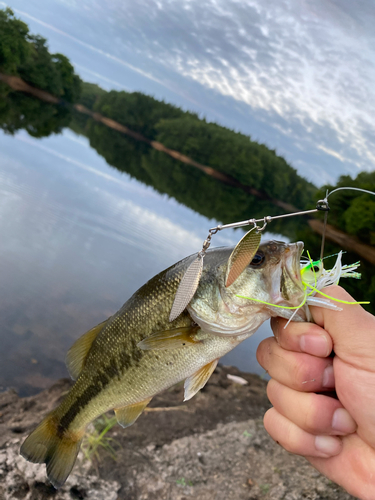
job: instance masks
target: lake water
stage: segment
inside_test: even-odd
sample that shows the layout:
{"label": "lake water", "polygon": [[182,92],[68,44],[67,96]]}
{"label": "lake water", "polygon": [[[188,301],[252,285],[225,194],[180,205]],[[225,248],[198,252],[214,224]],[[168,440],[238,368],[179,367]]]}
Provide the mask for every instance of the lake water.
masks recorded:
{"label": "lake water", "polygon": [[[2,347],[0,351],[0,391],[13,386],[23,395],[33,394],[48,386],[56,379],[67,376],[64,360],[67,350],[80,335],[115,312],[139,287],[158,272],[184,257],[199,250],[209,228],[217,224],[215,220],[210,220],[111,167],[91,148],[87,139],[65,129],[63,134],[36,140],[23,131],[14,136],[0,134],[0,331]],[[236,366],[245,371],[265,374],[255,358],[256,347],[262,339],[272,334],[268,324],[262,326],[257,333],[222,359],[222,363]],[[234,245],[243,233],[228,230],[215,236],[213,246]]]}

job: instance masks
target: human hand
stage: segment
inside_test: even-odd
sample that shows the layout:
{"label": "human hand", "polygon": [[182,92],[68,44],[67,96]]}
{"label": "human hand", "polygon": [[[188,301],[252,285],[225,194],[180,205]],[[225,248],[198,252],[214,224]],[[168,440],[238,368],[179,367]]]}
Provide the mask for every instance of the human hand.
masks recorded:
{"label": "human hand", "polygon": [[[259,345],[256,358],[272,377],[268,385],[267,392],[273,407],[264,415],[264,425],[271,437],[290,452],[305,456],[310,463],[326,476],[343,487],[351,494],[364,500],[375,500],[375,317],[365,311],[361,306],[340,304],[343,310],[339,312],[317,307],[310,307],[315,323],[291,322],[285,330],[286,319],[274,318],[271,322],[275,338],[268,338]],[[341,300],[354,301],[352,297],[339,286],[328,287],[326,293]],[[324,394],[336,390],[338,400]],[[335,354],[333,358],[329,356],[333,349]]]}

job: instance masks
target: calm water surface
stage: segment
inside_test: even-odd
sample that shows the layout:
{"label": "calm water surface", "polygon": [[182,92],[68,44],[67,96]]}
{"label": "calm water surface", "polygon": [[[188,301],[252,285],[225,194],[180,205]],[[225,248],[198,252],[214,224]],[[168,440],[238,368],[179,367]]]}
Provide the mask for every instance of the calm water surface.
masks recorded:
{"label": "calm water surface", "polygon": [[[2,346],[0,353],[0,390],[13,386],[23,395],[32,394],[50,385],[54,380],[68,375],[64,363],[66,351],[80,335],[115,312],[140,286],[158,272],[200,248],[209,227],[216,225],[216,221],[211,221],[109,166],[89,145],[88,140],[66,130],[62,135],[41,139],[33,139],[23,131],[13,137],[1,133],[0,138],[0,335]],[[222,359],[223,363],[237,366],[242,370],[263,374],[263,370],[255,360],[255,349],[262,338],[272,335],[268,325],[264,325],[256,334]],[[215,236],[214,246],[236,244],[242,233],[226,231]]]}

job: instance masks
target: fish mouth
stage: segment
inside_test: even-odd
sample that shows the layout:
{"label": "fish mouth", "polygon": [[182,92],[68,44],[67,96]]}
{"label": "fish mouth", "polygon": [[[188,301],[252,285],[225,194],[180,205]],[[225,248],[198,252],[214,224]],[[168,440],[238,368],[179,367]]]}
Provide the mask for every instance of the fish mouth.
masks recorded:
{"label": "fish mouth", "polygon": [[302,281],[300,269],[300,261],[304,247],[304,243],[300,241],[292,244],[288,244],[288,245],[285,251],[286,258],[285,261],[285,268],[293,282],[298,285],[302,286]]}
{"label": "fish mouth", "polygon": [[287,307],[294,306],[298,306],[303,301],[304,291],[300,270],[300,260],[304,246],[303,242],[300,241],[295,243],[286,244],[281,259],[281,264],[278,275],[273,278],[277,280],[278,284],[274,281],[275,285],[274,287],[275,293],[273,303],[279,306],[283,306]]}
{"label": "fish mouth", "polygon": [[[297,298],[297,302],[300,303],[304,295],[304,289],[303,287],[300,269],[300,262],[301,256],[303,252],[304,247],[304,243],[300,241],[288,245],[285,251],[285,259],[283,269],[284,278],[292,280],[293,286],[293,294]],[[284,298],[290,302],[291,298],[288,292]]]}

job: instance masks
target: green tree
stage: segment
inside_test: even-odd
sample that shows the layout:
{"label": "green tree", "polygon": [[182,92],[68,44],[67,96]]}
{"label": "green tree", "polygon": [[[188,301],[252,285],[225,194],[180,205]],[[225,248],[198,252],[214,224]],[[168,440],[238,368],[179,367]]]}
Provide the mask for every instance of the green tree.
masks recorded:
{"label": "green tree", "polygon": [[31,47],[28,41],[28,26],[20,20],[15,17],[11,9],[7,8],[0,11],[0,71],[8,74],[17,75],[19,66],[25,63],[25,62],[30,56]]}
{"label": "green tree", "polygon": [[172,118],[185,115],[183,111],[173,105],[157,100],[150,96],[137,92],[130,93],[123,91],[110,91],[97,100],[93,108],[93,110],[113,119],[122,124],[152,140],[156,137],[156,126],[162,118]]}
{"label": "green tree", "polygon": [[185,115],[179,118],[161,120],[156,127],[158,133],[156,139],[171,149],[175,149],[191,157],[198,162],[212,167],[234,178],[245,186],[253,187],[265,193],[272,198],[284,200],[302,208],[311,202],[312,196],[316,188],[310,183],[298,175],[296,171],[283,159],[263,145],[251,140],[248,136],[233,131],[213,123],[209,123],[194,116]]}
{"label": "green tree", "polygon": [[38,88],[49,92],[58,97],[62,98],[68,102],[75,102],[79,97],[81,89],[81,82],[79,77],[74,73],[74,69],[66,56],[59,54],[50,54],[46,40],[42,36],[30,34],[27,25],[15,17],[11,9],[0,10],[0,68],[2,72],[19,76],[28,83]]}
{"label": "green tree", "polygon": [[[91,110],[93,109],[97,101],[107,93],[104,89],[102,89],[99,85],[87,82],[81,81],[81,93],[79,97],[76,102],[82,105]],[[69,126],[75,133],[82,135],[87,135],[88,131],[86,130],[89,119],[89,116],[84,114],[77,111],[73,111],[72,115],[72,119]]]}
{"label": "green tree", "polygon": [[[20,77],[28,83],[33,86],[51,93],[69,103],[73,103],[79,98],[81,90],[81,81],[68,59],[63,54],[50,54],[45,39],[37,35],[31,35],[26,24],[16,18],[10,9],[0,10],[0,71]],[[22,128],[35,137],[47,136],[52,133],[58,133],[69,124],[71,110],[65,106],[58,106],[45,103],[27,95],[14,91],[4,84],[0,84],[0,127],[6,132],[11,134]]]}
{"label": "green tree", "polygon": [[9,91],[0,82],[0,127],[5,133],[14,134],[17,130],[24,129],[33,137],[43,137],[48,136],[53,133],[60,133],[64,127],[69,125],[71,118],[70,111],[66,108],[46,103],[19,92]]}
{"label": "green tree", "polygon": [[357,235],[361,240],[375,245],[375,198],[368,195],[363,195],[354,199],[349,207],[344,211],[345,228],[347,233]]}

